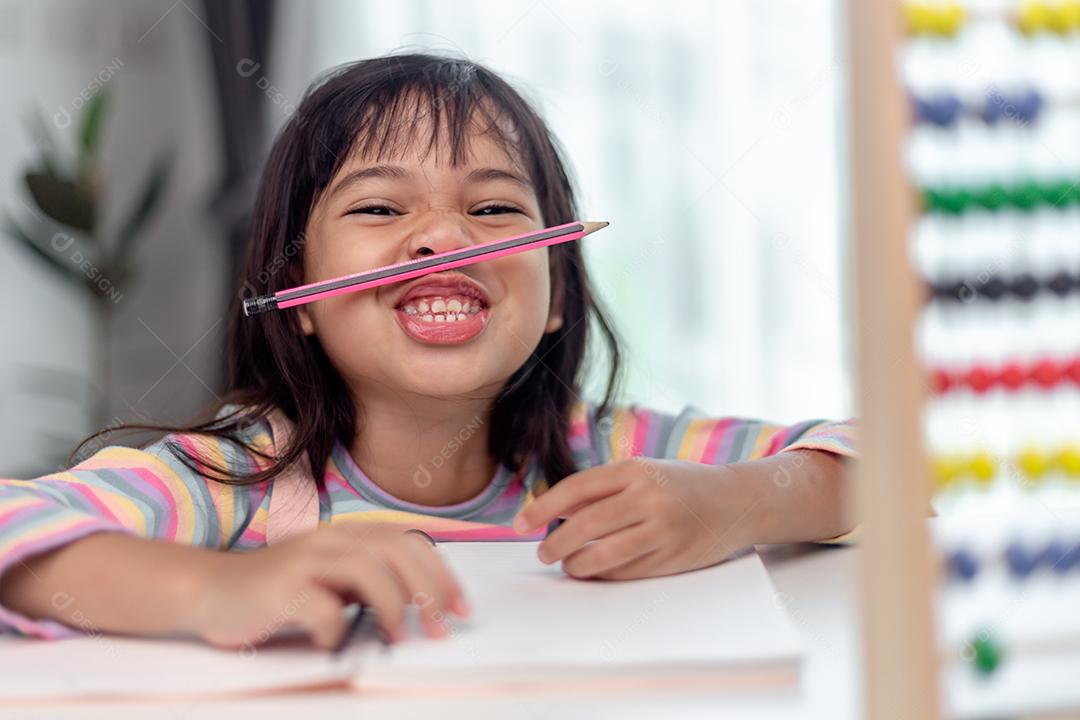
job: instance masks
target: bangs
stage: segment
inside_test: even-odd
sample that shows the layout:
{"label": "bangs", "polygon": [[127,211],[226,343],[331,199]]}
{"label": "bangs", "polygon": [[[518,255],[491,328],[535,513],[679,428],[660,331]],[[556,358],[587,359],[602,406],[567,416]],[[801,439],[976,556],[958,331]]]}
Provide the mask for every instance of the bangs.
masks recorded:
{"label": "bangs", "polygon": [[401,68],[388,73],[367,88],[363,98],[352,98],[353,104],[343,114],[346,120],[338,133],[330,133],[341,147],[332,150],[340,160],[332,172],[337,172],[346,159],[359,158],[372,162],[402,158],[415,150],[423,160],[433,153],[436,165],[448,161],[451,166],[460,166],[470,161],[471,141],[478,137],[488,137],[501,149],[510,163],[533,175],[534,162],[526,162],[539,151],[521,140],[518,129],[529,120],[521,115],[513,96],[500,86],[486,84],[474,65],[464,62],[448,61],[413,72]]}

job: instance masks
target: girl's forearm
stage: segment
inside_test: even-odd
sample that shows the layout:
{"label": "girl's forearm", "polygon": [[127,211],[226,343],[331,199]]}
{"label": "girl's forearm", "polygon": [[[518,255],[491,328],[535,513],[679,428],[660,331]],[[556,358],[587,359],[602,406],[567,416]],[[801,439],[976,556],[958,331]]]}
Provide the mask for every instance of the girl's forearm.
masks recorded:
{"label": "girl's forearm", "polygon": [[197,592],[195,588],[198,571],[220,554],[214,551],[111,532],[100,532],[85,537],[53,550],[34,556],[6,571],[0,578],[0,605],[35,620],[53,620],[90,634],[106,632],[141,634],[166,634],[187,632],[186,619]]}
{"label": "girl's forearm", "polygon": [[846,460],[832,453],[816,450],[792,450],[758,460],[725,466],[735,472],[728,476],[745,491],[746,520],[742,534],[747,544],[764,544],[815,541],[833,538],[848,532],[855,524],[848,506],[848,470],[845,466]]}

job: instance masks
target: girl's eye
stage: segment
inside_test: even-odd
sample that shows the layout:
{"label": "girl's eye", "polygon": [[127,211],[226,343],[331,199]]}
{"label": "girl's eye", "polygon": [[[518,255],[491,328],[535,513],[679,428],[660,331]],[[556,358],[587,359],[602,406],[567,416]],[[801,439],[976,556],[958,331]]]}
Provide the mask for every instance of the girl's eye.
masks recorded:
{"label": "girl's eye", "polygon": [[368,214],[378,216],[390,216],[391,214],[395,214],[395,211],[384,205],[368,205],[350,210],[346,213],[347,215],[356,214]]}
{"label": "girl's eye", "polygon": [[496,204],[480,208],[474,212],[474,215],[483,216],[489,216],[498,214],[513,213],[520,213],[522,211],[515,207],[507,205],[500,205]]}

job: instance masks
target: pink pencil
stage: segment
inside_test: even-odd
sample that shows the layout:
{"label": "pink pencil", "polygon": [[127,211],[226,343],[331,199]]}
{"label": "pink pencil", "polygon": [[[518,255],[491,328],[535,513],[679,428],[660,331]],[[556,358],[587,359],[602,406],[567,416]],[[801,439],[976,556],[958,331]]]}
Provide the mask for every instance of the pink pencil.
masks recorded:
{"label": "pink pencil", "polygon": [[273,294],[244,300],[243,309],[246,316],[292,307],[350,292],[355,292],[410,279],[431,273],[472,264],[541,247],[580,239],[607,226],[609,222],[573,222],[530,233],[485,243],[433,256],[429,256],[372,270],[279,291]]}

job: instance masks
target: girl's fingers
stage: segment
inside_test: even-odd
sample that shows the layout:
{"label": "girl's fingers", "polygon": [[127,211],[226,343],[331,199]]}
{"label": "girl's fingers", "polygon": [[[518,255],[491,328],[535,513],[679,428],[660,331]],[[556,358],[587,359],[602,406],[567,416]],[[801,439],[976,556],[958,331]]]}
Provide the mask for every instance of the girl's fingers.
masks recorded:
{"label": "girl's fingers", "polygon": [[397,552],[388,554],[389,564],[398,577],[406,594],[419,611],[427,634],[432,637],[440,637],[446,634],[442,623],[446,618],[446,609],[447,593],[427,566],[420,560],[418,550],[405,546]]}
{"label": "girl's fingers", "polygon": [[392,640],[403,639],[405,635],[404,626],[404,606],[409,600],[395,572],[388,566],[386,561],[369,548],[362,548],[356,552],[328,563],[321,574],[321,581],[340,593],[349,593],[371,607],[375,613],[378,623]]}
{"label": "girl's fingers", "polygon": [[583,507],[610,495],[617,493],[625,487],[626,479],[609,465],[581,471],[566,477],[527,505],[519,514],[513,524],[514,530],[522,534],[532,532],[535,528],[546,524],[559,517],[564,517],[573,509]]}
{"label": "girl's fingers", "polygon": [[543,541],[538,548],[538,556],[542,562],[549,563],[557,562],[578,551],[590,541],[599,539],[624,528],[634,525],[642,520],[643,509],[636,507],[632,499],[625,494],[617,494],[598,501],[575,512]]}
{"label": "girl's fingers", "polygon": [[670,574],[659,569],[665,561],[660,549],[654,549],[628,562],[593,576],[605,580],[626,580],[660,576]]}
{"label": "girl's fingers", "polygon": [[659,545],[654,533],[643,522],[609,535],[575,552],[563,561],[563,570],[572,576],[581,578],[601,576],[642,561],[656,551]]}
{"label": "girl's fingers", "polygon": [[419,542],[409,544],[410,549],[429,576],[433,578],[443,590],[446,606],[460,617],[468,617],[470,609],[460,584],[437,550],[431,546],[427,539],[414,535]]}
{"label": "girl's fingers", "polygon": [[303,629],[308,635],[316,646],[328,649],[334,647],[346,630],[344,614],[344,603],[337,594],[317,584],[312,584],[307,588],[303,589],[303,602],[295,603],[296,609],[290,623]]}

